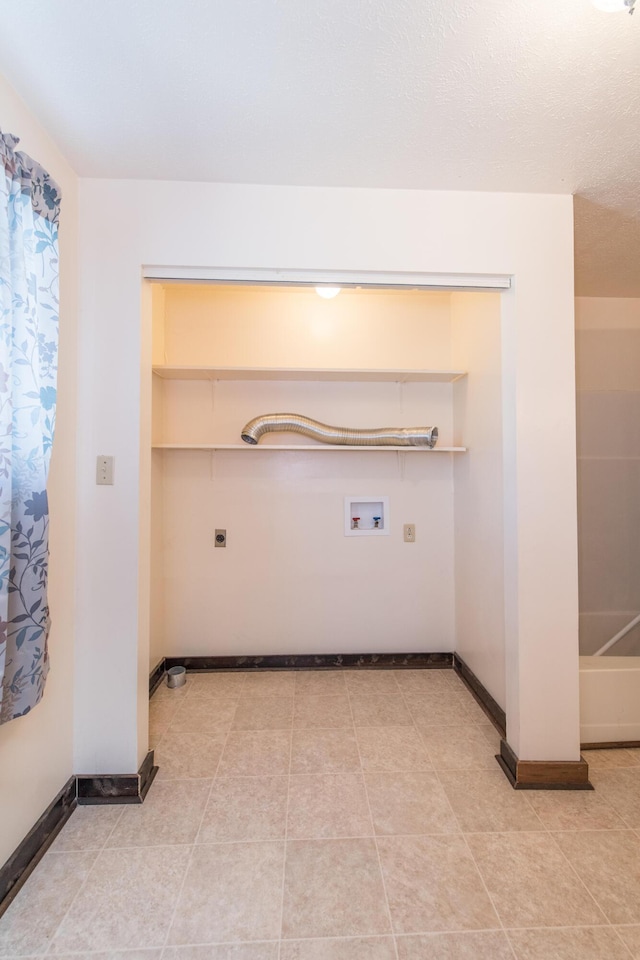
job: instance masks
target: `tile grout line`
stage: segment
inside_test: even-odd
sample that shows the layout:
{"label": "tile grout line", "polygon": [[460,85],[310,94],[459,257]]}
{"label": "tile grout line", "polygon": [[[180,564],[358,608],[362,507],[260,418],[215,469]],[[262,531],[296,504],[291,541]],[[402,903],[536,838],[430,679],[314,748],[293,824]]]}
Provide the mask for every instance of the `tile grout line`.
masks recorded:
{"label": "tile grout line", "polygon": [[[102,845],[96,849],[96,855],[93,862],[90,867],[84,880],[80,885],[63,916],[52,935],[48,945],[43,955],[50,956],[54,941],[61,929],[74,904],[82,891],[85,887],[102,853],[105,851],[107,843],[121,819],[124,809],[120,813],[111,829],[108,833]],[[76,806],[76,810],[80,808]],[[84,851],[77,851],[81,853]]]}
{"label": "tile grout line", "polygon": [[[462,834],[469,836],[494,836],[515,837],[530,833],[540,836],[544,833],[546,828],[540,830],[466,831],[461,829],[446,833],[439,831],[427,830],[420,833],[399,833],[378,835],[384,839],[411,839],[421,837],[444,837]],[[215,840],[198,842],[194,845],[203,847],[251,844],[255,843],[272,844],[282,843],[284,838],[269,838],[260,840],[251,839],[247,840],[234,839],[228,840]],[[115,845],[108,848],[110,850],[149,850],[161,848],[174,848],[192,846],[189,842],[164,842],[158,843]],[[347,840],[374,839],[375,833],[368,834],[345,835],[325,837],[315,835],[291,837],[289,841],[302,842],[333,840]],[[356,771],[348,773],[307,775],[313,777],[347,777],[360,776]],[[411,775],[411,771],[402,771],[371,771],[375,773],[387,772]],[[60,851],[60,853],[69,853],[94,852],[91,850],[84,851]],[[427,770],[418,773],[433,776],[436,772]],[[285,775],[276,775],[268,779],[287,779]],[[572,835],[591,831],[563,831]],[[182,781],[188,783],[196,783],[208,778],[199,778],[192,781]],[[640,924],[631,922],[620,926],[636,926]],[[103,852],[101,848],[93,848],[97,854]],[[632,831],[602,831],[597,832],[634,832]],[[605,924],[586,924],[596,926]],[[172,781],[161,781],[165,783]]]}
{"label": "tile grout line", "polygon": [[[186,695],[178,701],[172,714],[161,734],[156,745],[152,747],[151,742],[151,710],[154,703],[154,699],[158,691],[149,699],[149,749],[156,750],[169,730],[173,721],[181,706],[187,699]],[[166,696],[155,701],[156,704],[165,703],[171,703],[171,697]]]}
{"label": "tile grout line", "polygon": [[627,952],[631,960],[633,960],[634,955],[631,951],[631,949],[624,941],[616,925],[611,924],[614,934]]}
{"label": "tile grout line", "polygon": [[347,683],[347,697],[354,727],[354,740],[356,745],[362,778],[372,831],[372,836],[377,858],[379,871],[385,902],[390,933],[392,938],[394,953],[397,960],[399,960],[399,953],[390,906],[389,898],[386,886],[382,862],[375,829],[375,825],[368,792],[365,771],[362,762],[362,760],[351,700],[351,693]]}
{"label": "tile grout line", "polygon": [[[440,772],[433,763],[432,755],[429,750],[427,742],[416,725],[417,730],[433,768],[435,776],[442,790],[448,806],[460,830],[460,834],[491,905],[493,909],[506,943],[515,960],[517,960],[515,949],[508,935],[507,930],[485,881],[469,843],[461,822],[452,806],[444,784],[440,776]],[[410,713],[413,718],[410,704],[406,704]],[[537,817],[526,797],[527,802],[533,813]],[[464,693],[468,693],[465,688]]]}
{"label": "tile grout line", "polygon": [[[397,934],[397,939],[416,937],[442,937],[455,936],[472,937],[477,934],[500,932],[498,928],[492,928],[437,930],[423,930]],[[259,940],[242,940],[200,941],[192,943],[177,945],[175,949],[182,950],[194,947],[249,946],[268,944],[278,944],[279,940],[263,938]],[[524,931],[535,933],[543,931],[555,932],[560,931],[589,930],[595,929],[602,930],[609,930],[609,924],[584,924],[574,925],[531,927],[506,927],[507,932]],[[283,942],[289,943],[344,940],[355,941],[363,939],[384,940],[393,940],[393,934],[379,934],[369,935],[356,934],[343,936],[296,937]],[[97,949],[65,951],[64,956],[75,956],[79,957],[90,956],[104,956],[107,951]],[[155,951],[163,949],[159,947],[118,947],[116,953],[138,953],[142,950]],[[41,960],[46,954],[26,954],[16,958],[12,953],[5,960]],[[635,928],[639,924],[620,924],[621,927]]]}
{"label": "tile grout line", "polygon": [[[502,923],[501,919],[493,903],[493,899],[489,893],[472,851],[470,849],[470,854],[482,881],[490,901],[493,906],[499,921],[508,941],[512,952],[514,952],[514,948],[509,936],[509,930],[522,929],[545,929],[549,930],[562,929],[572,929],[572,927],[576,927],[580,929],[589,928],[609,929],[613,928],[615,935],[619,938],[627,953],[629,953],[629,949],[624,942],[617,930],[617,926],[627,926],[632,927],[638,925],[633,923],[615,925],[612,921],[609,920],[593,894],[590,891],[567,856],[561,848],[556,835],[565,833],[572,835],[586,831],[562,830],[555,830],[545,825],[544,821],[541,821],[542,827],[542,831],[522,831],[530,833],[535,832],[537,836],[547,834],[554,841],[554,845],[559,848],[563,857],[567,862],[571,871],[575,874],[579,882],[586,890],[592,900],[603,917],[603,923],[597,923],[572,925],[560,928],[554,926],[541,928],[515,927],[506,928]],[[107,847],[109,841],[125,813],[123,808],[109,831],[102,845],[96,848],[96,858],[89,868],[87,876],[74,896],[65,914],[60,923],[56,928],[46,949],[44,954],[40,954],[41,958],[46,955],[52,956],[51,952],[53,943],[56,936],[81,892],[89,880],[90,875],[92,875],[96,864],[101,854]],[[196,838],[191,845],[192,847],[178,897],[178,901],[182,893],[193,854],[197,845],[197,840],[208,805],[215,782],[219,779],[226,779],[218,777],[224,751],[230,735],[233,732],[230,726],[226,734],[214,775],[211,779],[211,784],[203,810],[198,829],[196,834]],[[283,882],[284,884],[286,860],[286,846],[288,839],[288,818],[290,797],[292,754],[292,740],[294,731],[292,726],[291,731],[289,758],[289,768],[287,790],[287,815],[285,821],[285,863],[283,863]],[[398,948],[396,940],[400,936],[393,933],[393,924],[391,920],[390,909],[384,876],[381,869],[381,862],[377,836],[374,831],[372,838],[375,842],[378,855],[378,861],[381,872],[384,892],[391,923],[391,935],[394,939],[394,944],[396,948],[396,956]],[[613,828],[597,830],[588,827],[584,829],[590,832],[607,833],[615,832],[630,831],[634,836],[638,837],[638,831],[629,825],[625,818],[620,816],[622,826]],[[355,740],[358,753],[360,759],[361,775],[365,784],[365,789],[371,822],[373,828],[373,821],[364,772],[357,733],[359,728],[356,727],[354,722],[351,727],[346,729],[353,729],[355,734]],[[467,835],[481,834],[515,836],[520,835],[520,831],[515,832],[506,830],[498,831],[484,830],[486,831],[469,831]],[[426,743],[415,723],[411,725],[400,725],[400,729],[415,729],[418,735],[428,757],[431,761],[431,756]],[[441,778],[441,774],[448,771],[440,771],[433,769],[432,771],[435,775],[443,790],[450,807],[451,805],[443,783]],[[165,941],[165,946],[160,948],[162,956],[167,946],[167,941],[175,918],[176,908],[173,913],[168,929]],[[174,782],[178,781],[187,782],[193,782],[210,778],[206,777],[191,778],[189,777],[184,778],[174,778]],[[351,694],[347,686],[346,691],[352,717],[353,719],[353,707],[351,699]],[[177,708],[176,715],[184,709],[183,704],[187,702],[185,698],[181,698]],[[316,937],[312,938],[296,938],[294,939],[325,940],[335,939],[334,937]],[[262,942],[278,943],[278,954],[280,954],[280,946],[282,942],[281,936],[279,941],[264,941]],[[296,775],[301,777],[312,776],[316,776],[318,773],[304,773]],[[461,930],[459,931],[444,931],[447,933],[468,933],[472,931]],[[400,694],[406,704],[405,695],[402,689],[398,689]],[[387,727],[383,724],[380,728],[372,727],[367,729],[383,729]],[[531,805],[528,797],[524,797],[524,799],[530,807]],[[461,834],[466,841],[467,834],[461,830]],[[430,695],[427,689],[423,694],[426,698]],[[454,818],[458,823],[458,818],[453,810],[452,811]],[[236,700],[236,709],[239,702],[237,698],[228,698]],[[456,726],[456,724],[445,724],[442,726]],[[470,720],[466,723],[477,723],[479,722]],[[258,732],[276,732],[274,731],[262,730]],[[205,698],[213,702],[216,698]],[[281,911],[281,919],[283,914],[284,902]],[[115,847],[109,849],[128,849]],[[374,697],[378,694],[374,693],[369,695]],[[629,768],[612,768],[614,770]],[[433,933],[436,931],[426,931],[426,933]],[[319,728],[322,729],[337,729],[335,728]],[[173,781],[169,780],[164,782],[169,783]],[[187,846],[187,844],[182,844],[179,846]],[[165,844],[161,846],[173,846]],[[132,950],[141,948],[129,948]],[[427,836],[430,834],[422,834],[421,835]],[[341,839],[350,839],[348,838],[338,838]],[[259,697],[256,699],[265,699]],[[248,731],[239,731],[242,732],[250,732]],[[336,773],[335,776],[341,775]],[[311,839],[319,839],[317,838],[308,838]],[[190,698],[193,700],[198,698]],[[399,725],[395,725],[397,729]],[[381,935],[373,935],[377,937]],[[469,847],[468,841],[466,844]],[[411,716],[413,716],[409,710]]]}
{"label": "tile grout line", "polygon": [[[495,915],[506,942],[513,956],[514,960],[517,960],[516,952],[508,936],[505,926],[477,862],[466,836],[461,823],[452,806],[445,788],[438,771],[434,768],[434,772],[437,780],[441,788],[452,815],[460,828],[460,835],[468,852],[474,867],[484,889]],[[426,743],[425,748],[429,757],[430,755]]]}
{"label": "tile grout line", "polygon": [[[582,878],[554,836],[553,832],[560,832],[572,834],[577,833],[582,833],[585,831],[553,831],[549,828],[546,828],[548,835],[559,851],[571,870],[606,921],[606,925],[611,929],[632,957],[631,952],[618,933],[614,924],[591,892]],[[603,832],[607,833],[614,832],[620,832],[617,830],[604,830],[600,831],[589,831],[592,832]]]}
{"label": "tile grout line", "polygon": [[[182,706],[189,699],[189,688],[187,687],[185,694],[179,699],[174,712],[171,717],[165,729],[162,733],[157,743],[153,748],[154,752],[159,751],[163,743],[170,733],[172,725]],[[150,708],[154,698],[163,687],[162,682],[149,700]],[[166,695],[160,698],[157,702],[171,702],[171,695]],[[172,778],[175,779],[187,779],[185,778]],[[170,692],[173,694],[173,690]],[[150,716],[149,721],[150,724]]]}
{"label": "tile grout line", "polygon": [[[622,822],[624,824],[625,828],[633,831],[637,833],[640,838],[640,833],[637,827],[632,824],[627,817],[620,813],[609,799],[601,798],[605,804],[609,807]],[[596,795],[599,788],[594,788]],[[614,768],[617,769],[629,769],[627,768]]]}
{"label": "tile grout line", "polygon": [[[157,746],[152,749],[159,750],[166,737],[170,734],[172,725],[181,712],[184,707],[185,703],[189,702],[189,691],[188,687],[185,695],[180,698],[177,703],[174,712],[169,720],[166,728],[163,732],[158,742]],[[171,702],[171,696],[165,696],[160,702]]]}
{"label": "tile grout line", "polygon": [[218,760],[215,772],[211,780],[211,785],[204,804],[202,814],[197,829],[194,834],[179,890],[177,892],[175,900],[175,905],[170,918],[161,951],[159,960],[164,960],[165,953],[167,949],[170,936],[190,868],[197,845],[197,840],[208,808],[209,802],[224,753],[231,731],[232,722],[237,708],[236,705]]}
{"label": "tile grout line", "polygon": [[[618,928],[622,926],[637,926],[637,924],[616,924],[610,923],[616,935],[625,948],[629,954],[630,958],[634,959],[634,954],[631,949],[624,941],[620,932]],[[640,830],[635,830],[633,831],[638,839],[640,839]]]}
{"label": "tile grout line", "polygon": [[295,713],[295,689],[297,682],[297,677],[294,682],[294,690],[292,715],[290,735],[289,756],[287,783],[287,797],[284,827],[284,841],[282,875],[280,919],[278,933],[277,960],[280,960],[281,956],[284,916],[284,908],[286,873],[286,869],[288,846],[288,823],[290,800],[291,775],[293,742],[293,721]]}
{"label": "tile grout line", "polygon": [[[477,705],[474,699],[466,688],[460,690],[456,689],[454,682],[440,689],[436,688],[429,690],[428,686],[422,691],[417,693],[405,692],[399,683],[398,686],[407,710],[411,718],[412,724],[426,748],[426,743],[411,706],[411,698],[423,696],[436,692],[439,696],[442,692],[450,694],[463,705],[467,697]],[[446,721],[434,722],[427,724],[422,724],[423,727],[437,726],[441,727],[484,726],[484,722],[468,718],[462,718],[456,722]],[[487,715],[485,719],[487,725],[493,725]],[[427,750],[432,766],[431,756]]]}
{"label": "tile grout line", "polygon": [[[542,827],[541,831],[534,831],[539,834],[545,834],[550,837],[575,876],[586,891],[596,907],[604,918],[608,927],[613,928],[616,934],[627,950],[628,949],[617,932],[614,926],[589,890],[577,871],[573,866],[555,838],[550,828],[546,824],[537,814],[528,797],[524,797],[530,809],[540,822]],[[515,957],[515,949],[508,932],[495,906],[493,899],[486,886],[484,879],[476,861],[472,850],[467,840],[466,834],[463,830],[463,836],[468,849],[498,918],[505,936]],[[512,831],[482,831],[483,833],[510,835]],[[566,832],[571,834],[584,832],[582,831],[571,831],[554,831],[557,832]],[[442,783],[438,771],[436,770],[437,779]],[[525,832],[532,832],[530,831],[517,831],[515,835]],[[430,757],[427,744],[425,742],[425,746]],[[611,832],[611,830],[604,830],[600,832]],[[472,833],[480,833],[480,831],[476,831]]]}
{"label": "tile grout line", "polygon": [[[222,695],[218,693],[213,695],[204,695],[199,692],[200,687],[194,684],[197,674],[189,673],[194,685],[187,688],[187,692],[178,707],[175,715],[169,723],[167,733],[171,733],[171,728],[182,710],[191,703],[216,703],[234,707],[233,713],[229,721],[229,728],[224,736],[223,753],[226,746],[229,735],[256,732],[268,732],[268,729],[263,728],[256,730],[238,728],[234,729],[235,716],[241,703],[245,701],[254,701],[255,697],[243,697],[242,692],[250,673],[241,671],[233,676],[241,676],[243,682],[237,685],[237,690],[231,695]],[[169,778],[161,778],[162,782],[167,782],[179,780],[212,779],[208,777],[199,777],[195,778],[178,776]],[[176,730],[172,732],[179,734],[194,735],[190,732]],[[218,778],[218,764],[213,778]],[[278,728],[271,728],[275,733]]]}

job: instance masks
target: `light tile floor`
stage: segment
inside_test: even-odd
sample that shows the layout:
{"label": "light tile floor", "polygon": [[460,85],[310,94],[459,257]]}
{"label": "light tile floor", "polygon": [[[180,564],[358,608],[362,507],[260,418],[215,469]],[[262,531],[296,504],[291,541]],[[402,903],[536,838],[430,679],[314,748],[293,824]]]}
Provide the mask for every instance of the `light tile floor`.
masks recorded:
{"label": "light tile floor", "polygon": [[640,959],[640,750],[613,750],[587,753],[596,792],[514,792],[495,762],[499,736],[453,671],[366,671],[191,675],[185,689],[160,689],[151,702],[151,743],[161,770],[143,806],[79,807],[0,923],[0,958],[55,956],[59,960],[90,956],[98,960],[625,960]]}

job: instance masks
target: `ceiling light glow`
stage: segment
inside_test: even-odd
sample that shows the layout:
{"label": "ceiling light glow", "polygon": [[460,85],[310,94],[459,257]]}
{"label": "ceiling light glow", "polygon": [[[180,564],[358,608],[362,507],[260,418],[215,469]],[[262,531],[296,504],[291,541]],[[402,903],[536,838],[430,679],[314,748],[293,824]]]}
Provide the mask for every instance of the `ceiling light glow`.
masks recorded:
{"label": "ceiling light glow", "polygon": [[598,9],[602,11],[611,13],[620,12],[624,12],[633,13],[636,1],[637,0],[592,0],[593,5]]}
{"label": "ceiling light glow", "polygon": [[325,299],[331,299],[337,296],[340,292],[342,288],[335,286],[316,286],[315,289],[318,295]]}

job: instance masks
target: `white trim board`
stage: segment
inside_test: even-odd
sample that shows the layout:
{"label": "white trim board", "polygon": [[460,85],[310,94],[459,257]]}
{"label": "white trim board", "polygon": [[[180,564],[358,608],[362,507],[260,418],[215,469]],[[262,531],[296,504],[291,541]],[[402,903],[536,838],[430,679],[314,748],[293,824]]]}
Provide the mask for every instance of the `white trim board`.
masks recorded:
{"label": "white trim board", "polygon": [[147,265],[142,268],[142,278],[168,282],[204,282],[224,284],[282,284],[308,286],[331,284],[346,287],[451,290],[486,291],[503,291],[511,288],[511,279],[509,275],[440,274],[404,272],[302,270],[270,268],[193,267],[177,266]]}
{"label": "white trim board", "polygon": [[163,379],[176,380],[256,380],[354,382],[396,382],[400,383],[419,382],[451,383],[467,375],[463,370],[416,370],[386,369],[291,368],[207,367],[188,365],[178,366],[163,364],[152,366],[153,373]]}
{"label": "white trim board", "polygon": [[245,443],[160,443],[152,443],[152,449],[177,450],[229,450],[263,452],[291,451],[296,452],[319,452],[336,451],[346,453],[385,452],[433,454],[438,453],[462,453],[467,452],[467,447],[439,446],[431,448],[424,446],[410,446],[346,445],[335,445],[319,443],[311,445],[307,444],[273,444],[267,443],[254,445]]}

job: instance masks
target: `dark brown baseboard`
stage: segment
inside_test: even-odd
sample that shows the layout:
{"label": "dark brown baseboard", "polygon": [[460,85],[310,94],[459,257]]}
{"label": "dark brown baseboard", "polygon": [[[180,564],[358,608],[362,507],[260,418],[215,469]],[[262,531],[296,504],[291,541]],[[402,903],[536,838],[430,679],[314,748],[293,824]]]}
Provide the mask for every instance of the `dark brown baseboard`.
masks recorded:
{"label": "dark brown baseboard", "polygon": [[77,804],[76,797],[76,777],[71,777],[11,856],[0,869],[0,918],[51,845],[55,838],[71,815]]}
{"label": "dark brown baseboard", "polygon": [[160,685],[165,677],[166,671],[165,658],[163,657],[151,672],[149,678],[149,696],[152,696],[153,694]]}
{"label": "dark brown baseboard", "polygon": [[496,759],[515,789],[564,790],[594,790],[588,779],[588,763],[582,758],[578,761],[520,761],[504,738],[500,746],[500,753]]}
{"label": "dark brown baseboard", "polygon": [[363,669],[451,669],[453,661],[453,653],[411,653],[382,654],[288,655],[248,656],[200,656],[166,657],[164,662],[165,670],[178,665],[191,672],[201,671],[206,672],[260,670],[316,670]]}
{"label": "dark brown baseboard", "polygon": [[44,855],[76,807],[83,804],[118,804],[143,802],[159,768],[153,764],[154,752],[149,751],[137,774],[101,776],[72,776],[0,870],[0,918]]}
{"label": "dark brown baseboard", "polygon": [[77,775],[77,804],[84,805],[142,803],[158,771],[158,767],[153,764],[154,756],[153,751],[149,751],[137,774],[123,774],[92,776],[88,775]]}
{"label": "dark brown baseboard", "polygon": [[458,655],[453,654],[453,669],[463,681],[478,703],[485,711],[504,739],[506,735],[506,716],[505,712],[474,673]]}
{"label": "dark brown baseboard", "polygon": [[615,741],[591,743],[581,743],[581,750],[615,749],[635,749],[640,748],[640,741],[636,740],[630,741]]}

